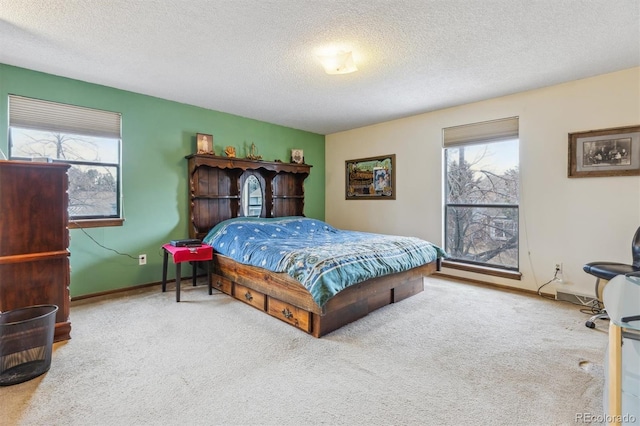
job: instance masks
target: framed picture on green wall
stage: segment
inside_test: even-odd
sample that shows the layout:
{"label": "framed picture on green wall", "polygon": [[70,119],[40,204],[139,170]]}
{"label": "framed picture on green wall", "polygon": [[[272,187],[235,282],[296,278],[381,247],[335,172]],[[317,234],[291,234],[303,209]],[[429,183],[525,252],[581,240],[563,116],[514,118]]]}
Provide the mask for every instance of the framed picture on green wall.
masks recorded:
{"label": "framed picture on green wall", "polygon": [[196,139],[197,141],[197,154],[214,154],[213,137],[212,135],[208,134],[197,133]]}

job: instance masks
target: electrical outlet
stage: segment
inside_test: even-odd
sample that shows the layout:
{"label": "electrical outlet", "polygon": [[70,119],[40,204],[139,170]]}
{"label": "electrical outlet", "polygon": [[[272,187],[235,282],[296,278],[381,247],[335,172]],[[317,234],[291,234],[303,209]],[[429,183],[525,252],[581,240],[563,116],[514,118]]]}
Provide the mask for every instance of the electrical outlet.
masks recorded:
{"label": "electrical outlet", "polygon": [[562,263],[556,263],[555,266],[554,272],[554,276],[553,280],[557,283],[564,283],[563,274],[563,267]]}
{"label": "electrical outlet", "polygon": [[147,262],[147,258],[146,254],[140,254],[139,257],[139,265],[146,265]]}

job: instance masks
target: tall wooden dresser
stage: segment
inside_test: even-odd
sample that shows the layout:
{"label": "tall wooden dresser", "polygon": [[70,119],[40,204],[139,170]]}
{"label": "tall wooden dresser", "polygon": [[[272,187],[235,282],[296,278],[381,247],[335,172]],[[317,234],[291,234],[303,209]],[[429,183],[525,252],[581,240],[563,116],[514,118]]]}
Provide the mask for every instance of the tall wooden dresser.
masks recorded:
{"label": "tall wooden dresser", "polygon": [[55,329],[54,341],[70,339],[71,325],[69,319],[69,285],[70,281],[68,215],[68,164],[15,161],[0,161],[0,312],[28,306],[44,304],[53,304],[58,306]]}

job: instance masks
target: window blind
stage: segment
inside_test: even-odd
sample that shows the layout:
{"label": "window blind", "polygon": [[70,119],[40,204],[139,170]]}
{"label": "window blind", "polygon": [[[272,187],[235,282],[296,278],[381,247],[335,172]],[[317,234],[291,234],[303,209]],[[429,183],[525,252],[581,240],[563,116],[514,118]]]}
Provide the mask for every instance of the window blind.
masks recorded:
{"label": "window blind", "polygon": [[450,127],[443,129],[443,145],[445,148],[449,147],[505,140],[518,138],[519,134],[519,117],[511,117],[502,119]]}
{"label": "window blind", "polygon": [[9,95],[9,126],[56,132],[68,133],[121,139],[121,114],[112,112],[53,102],[13,95]]}

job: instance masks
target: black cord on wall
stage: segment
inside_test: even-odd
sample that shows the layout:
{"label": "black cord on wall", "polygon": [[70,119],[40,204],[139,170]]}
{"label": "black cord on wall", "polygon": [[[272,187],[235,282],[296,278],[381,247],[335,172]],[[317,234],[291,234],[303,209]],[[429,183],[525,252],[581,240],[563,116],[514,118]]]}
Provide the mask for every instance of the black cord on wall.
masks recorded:
{"label": "black cord on wall", "polygon": [[113,252],[119,255],[128,257],[135,260],[138,260],[138,258],[126,253],[122,253],[114,249],[105,246],[100,243],[96,240],[79,225],[78,222],[72,221],[77,227],[77,229],[79,229],[96,244],[102,248]]}

